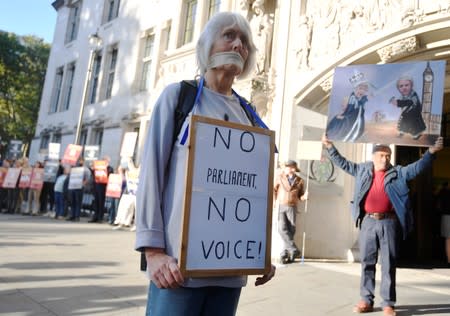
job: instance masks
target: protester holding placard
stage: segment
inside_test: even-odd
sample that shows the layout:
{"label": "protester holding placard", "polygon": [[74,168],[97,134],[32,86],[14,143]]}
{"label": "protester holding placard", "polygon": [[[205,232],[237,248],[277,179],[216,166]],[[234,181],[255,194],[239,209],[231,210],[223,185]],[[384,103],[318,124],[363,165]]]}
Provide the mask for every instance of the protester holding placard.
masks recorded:
{"label": "protester holding placard", "polygon": [[307,193],[305,190],[304,181],[296,173],[300,171],[295,160],[289,160],[284,164],[284,168],[276,178],[274,188],[274,199],[279,201],[278,222],[278,230],[283,242],[283,248],[280,256],[280,260],[283,264],[288,263],[292,263],[295,259],[300,257],[300,252],[294,240],[296,229],[296,215],[299,202],[307,200]]}
{"label": "protester holding placard", "polygon": [[[150,284],[147,306],[147,315],[186,315],[188,310],[190,315],[235,315],[242,287],[247,284],[247,276],[191,278],[184,278],[177,263],[180,249],[183,203],[188,147],[184,140],[189,132],[189,119],[185,120],[174,146],[172,136],[174,129],[174,113],[178,102],[180,83],[174,83],[164,89],[153,110],[143,156],[136,204],[136,249],[145,253]],[[251,121],[242,108],[250,106],[231,89],[236,78],[245,78],[254,68],[256,49],[252,39],[250,27],[246,19],[237,13],[219,12],[207,23],[199,39],[196,49],[197,59],[201,76],[197,83],[197,96],[191,114],[199,115],[251,126]],[[258,277],[255,284],[260,285],[270,280],[276,271],[273,265],[271,271],[262,277]]]}
{"label": "protester holding placard", "polygon": [[3,183],[7,173],[7,169],[5,166],[5,161],[7,160],[3,160],[1,163],[0,168],[0,212],[2,212],[4,207],[7,204],[5,203],[6,197],[6,189],[3,188]]}
{"label": "protester holding placard", "polygon": [[28,199],[26,209],[23,213],[30,213],[34,215],[38,215],[40,207],[40,198],[43,182],[42,183],[43,177],[43,165],[40,161],[36,162],[32,171],[29,189],[28,192]]}
{"label": "protester holding placard", "polygon": [[375,275],[378,255],[380,251],[381,265],[381,286],[380,290],[381,304],[385,316],[395,316],[396,290],[396,260],[399,254],[399,241],[400,237],[406,238],[408,234],[413,228],[411,203],[409,199],[409,194],[408,182],[422,173],[430,169],[436,153],[443,149],[443,138],[439,137],[436,141],[418,161],[405,166],[394,166],[390,164],[391,152],[390,146],[377,144],[372,147],[372,161],[360,163],[356,163],[349,161],[339,153],[330,140],[324,134],[322,141],[326,148],[332,162],[349,174],[355,177],[354,196],[351,209],[353,220],[360,229],[359,240],[359,245],[362,269],[361,275],[360,292],[361,299],[354,309],[355,313],[364,313],[373,311],[375,292]]}
{"label": "protester holding placard", "polygon": [[8,170],[11,165],[11,161],[8,159],[4,159],[2,162],[2,166],[0,172],[1,173],[0,178],[1,178],[0,185],[0,212],[5,213],[7,212],[8,203],[7,201],[8,189],[4,185],[5,180],[8,172]]}
{"label": "protester holding placard", "polygon": [[110,156],[104,156],[102,160],[94,161],[94,214],[89,223],[102,222],[104,217],[105,209],[105,204],[106,190],[108,179],[109,174],[113,173],[113,169],[110,165]]}
{"label": "protester holding placard", "polygon": [[63,167],[63,173],[58,176],[55,182],[54,187],[54,192],[55,198],[54,196],[55,204],[55,214],[54,218],[56,219],[63,218],[65,214],[66,201],[65,197],[64,186],[65,181],[66,182],[67,178],[70,173],[71,167],[67,165]]}
{"label": "protester holding placard", "polygon": [[69,178],[68,193],[70,197],[71,208],[71,214],[65,220],[72,221],[78,221],[80,220],[82,204],[83,196],[83,189],[89,180],[90,178],[90,171],[84,164],[84,158],[80,157],[75,167],[72,168]]}
{"label": "protester holding placard", "polygon": [[12,167],[8,169],[8,172],[4,182],[4,187],[8,187],[7,194],[7,213],[14,214],[19,206],[20,209],[19,199],[20,201],[20,191],[19,184],[21,171],[23,163],[21,159],[14,162]]}

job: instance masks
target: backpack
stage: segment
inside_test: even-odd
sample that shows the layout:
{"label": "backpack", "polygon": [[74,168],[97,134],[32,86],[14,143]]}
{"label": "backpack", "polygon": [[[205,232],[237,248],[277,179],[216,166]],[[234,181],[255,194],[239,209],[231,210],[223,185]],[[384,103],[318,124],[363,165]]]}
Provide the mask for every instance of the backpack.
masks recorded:
{"label": "backpack", "polygon": [[[197,80],[181,80],[180,83],[180,90],[179,94],[178,101],[174,114],[174,128],[172,140],[172,149],[175,144],[177,137],[181,130],[183,124],[185,120],[193,108],[197,92]],[[242,106],[243,110],[253,126],[257,126],[257,122],[252,114],[245,106]],[[142,271],[146,271],[147,262],[146,264],[145,252],[141,252],[140,269]]]}
{"label": "backpack", "polygon": [[[175,110],[174,117],[174,128],[173,139],[172,144],[174,145],[176,141],[178,135],[181,130],[183,124],[185,120],[193,108],[197,92],[197,82],[194,80],[184,80],[180,82],[180,91],[177,106]],[[253,126],[257,126],[257,123],[254,117],[246,107],[242,106],[243,110]],[[250,103],[245,100],[248,104]]]}

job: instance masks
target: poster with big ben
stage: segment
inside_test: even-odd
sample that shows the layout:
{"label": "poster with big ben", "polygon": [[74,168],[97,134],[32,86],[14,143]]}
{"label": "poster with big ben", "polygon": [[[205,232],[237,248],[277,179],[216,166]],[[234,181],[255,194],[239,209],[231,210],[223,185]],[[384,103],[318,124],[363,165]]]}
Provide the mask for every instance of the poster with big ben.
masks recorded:
{"label": "poster with big ben", "polygon": [[446,61],[416,61],[412,62],[374,65],[354,65],[336,68],[334,74],[327,121],[326,132],[329,139],[338,142],[371,143],[381,143],[411,146],[428,146],[433,145],[441,130],[445,73]]}

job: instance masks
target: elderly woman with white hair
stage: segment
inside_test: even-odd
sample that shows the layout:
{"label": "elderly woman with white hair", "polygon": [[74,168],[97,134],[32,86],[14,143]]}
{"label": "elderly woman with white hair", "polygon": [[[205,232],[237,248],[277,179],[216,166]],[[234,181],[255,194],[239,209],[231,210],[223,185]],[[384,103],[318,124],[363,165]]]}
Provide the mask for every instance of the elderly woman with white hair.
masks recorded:
{"label": "elderly woman with white hair", "polygon": [[[174,114],[181,88],[180,82],[171,84],[164,89],[154,107],[145,144],[136,202],[136,250],[144,252],[147,263],[147,273],[150,279],[150,284],[146,315],[235,315],[242,287],[247,284],[247,276],[188,278],[183,276],[177,263],[180,250],[183,202],[185,187],[186,165],[188,149],[183,140],[188,131],[189,116],[193,114],[249,125],[254,121],[261,122],[254,111],[248,117],[248,104],[231,88],[236,78],[243,78],[253,70],[256,50],[248,22],[238,13],[222,12],[217,14],[208,22],[197,43],[196,52],[200,75],[197,81],[197,95],[192,111],[185,121],[174,145],[172,139],[174,131]],[[273,277],[276,268],[272,265],[271,272],[256,279],[255,285],[264,284]]]}

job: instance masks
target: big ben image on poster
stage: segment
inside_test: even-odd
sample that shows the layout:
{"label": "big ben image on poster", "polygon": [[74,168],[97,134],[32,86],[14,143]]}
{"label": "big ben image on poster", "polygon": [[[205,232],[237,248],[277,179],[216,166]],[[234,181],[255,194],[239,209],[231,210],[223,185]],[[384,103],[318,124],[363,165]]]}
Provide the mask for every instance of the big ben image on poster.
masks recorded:
{"label": "big ben image on poster", "polygon": [[445,72],[446,61],[415,61],[415,62],[374,65],[354,65],[336,68],[334,74],[327,121],[326,132],[329,139],[335,141],[361,143],[381,143],[416,146],[428,146],[434,144],[436,138],[440,136],[442,115]]}

